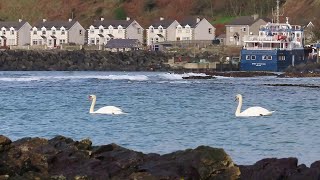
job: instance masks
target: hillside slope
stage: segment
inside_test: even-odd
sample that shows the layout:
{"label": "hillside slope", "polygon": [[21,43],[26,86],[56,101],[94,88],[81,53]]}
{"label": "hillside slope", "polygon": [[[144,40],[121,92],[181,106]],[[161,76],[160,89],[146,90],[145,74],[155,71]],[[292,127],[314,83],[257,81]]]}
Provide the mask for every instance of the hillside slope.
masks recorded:
{"label": "hillside slope", "polygon": [[[0,20],[12,20],[23,19],[29,21],[32,25],[44,18],[50,20],[74,18],[86,27],[95,19],[102,17],[109,19],[123,19],[128,16],[138,20],[144,27],[151,21],[156,18],[162,17],[179,19],[185,16],[203,16],[208,18],[210,22],[225,23],[225,21],[221,22],[219,18],[232,17],[257,13],[261,15],[266,15],[270,17],[272,8],[275,7],[276,0],[187,0],[100,0],[15,0],[0,0]],[[303,23],[311,20],[320,24],[320,11],[318,10],[320,6],[320,0],[280,0],[285,10],[285,16],[289,16],[291,22]]]}

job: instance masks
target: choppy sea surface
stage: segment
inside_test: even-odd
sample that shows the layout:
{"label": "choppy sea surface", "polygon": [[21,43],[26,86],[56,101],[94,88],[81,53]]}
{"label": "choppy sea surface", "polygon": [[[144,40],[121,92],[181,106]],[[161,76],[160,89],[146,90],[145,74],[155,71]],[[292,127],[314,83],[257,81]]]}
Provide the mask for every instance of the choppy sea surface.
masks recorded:
{"label": "choppy sea surface", "polygon": [[[230,155],[236,164],[252,164],[263,158],[272,157],[297,157],[300,163],[309,164],[320,159],[320,95],[319,88],[274,86],[268,86],[264,84],[289,84],[320,85],[320,78],[278,78],[274,77],[232,78],[220,77],[208,80],[188,80],[181,78],[187,74],[172,74],[161,72],[0,72],[0,133],[14,140],[26,137],[37,137],[52,138],[59,134],[78,140],[89,137],[95,145],[115,143],[128,148],[146,153],[153,152],[163,154],[204,145],[222,148]],[[236,118],[234,114],[238,103],[233,100],[238,93],[243,95],[243,109],[253,106],[261,106],[270,110],[276,111],[272,116],[266,117]],[[93,115],[88,113],[91,103],[88,99],[89,94],[95,94],[97,98],[96,108],[109,105],[118,106],[128,114],[120,115]]]}

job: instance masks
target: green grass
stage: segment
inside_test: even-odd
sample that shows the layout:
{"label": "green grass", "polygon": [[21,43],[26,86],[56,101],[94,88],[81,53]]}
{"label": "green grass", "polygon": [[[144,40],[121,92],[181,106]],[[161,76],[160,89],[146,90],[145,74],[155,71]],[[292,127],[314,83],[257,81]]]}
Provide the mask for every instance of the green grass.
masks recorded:
{"label": "green grass", "polygon": [[221,16],[223,17],[216,17],[214,21],[213,20],[212,24],[224,24],[232,21],[235,17],[225,16]]}

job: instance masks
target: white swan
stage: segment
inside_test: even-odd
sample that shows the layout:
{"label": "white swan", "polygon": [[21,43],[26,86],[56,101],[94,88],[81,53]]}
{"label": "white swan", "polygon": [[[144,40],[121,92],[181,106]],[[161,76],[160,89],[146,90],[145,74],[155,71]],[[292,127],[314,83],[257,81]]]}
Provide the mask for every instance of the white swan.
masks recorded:
{"label": "white swan", "polygon": [[260,107],[251,107],[247,109],[242,112],[241,113],[242,101],[242,95],[238,94],[236,96],[236,100],[240,101],[239,102],[238,106],[236,110],[235,115],[237,117],[245,117],[262,116],[266,116],[273,115],[271,114],[275,111],[270,111],[264,108]]}
{"label": "white swan", "polygon": [[99,109],[95,111],[94,110],[95,105],[96,101],[96,97],[95,95],[91,95],[90,94],[89,99],[93,101],[92,102],[89,112],[89,113],[94,114],[116,114],[114,115],[119,114],[125,114],[120,108],[113,106],[106,106]]}

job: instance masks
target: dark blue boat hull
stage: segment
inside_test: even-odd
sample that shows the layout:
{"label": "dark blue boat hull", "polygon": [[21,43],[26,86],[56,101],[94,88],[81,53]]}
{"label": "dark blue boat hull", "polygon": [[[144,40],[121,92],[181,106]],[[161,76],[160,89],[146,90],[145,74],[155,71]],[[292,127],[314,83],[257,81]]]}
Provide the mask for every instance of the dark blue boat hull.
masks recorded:
{"label": "dark blue boat hull", "polygon": [[276,72],[285,70],[285,69],[291,65],[295,66],[305,61],[305,54],[303,49],[285,50],[251,50],[243,49],[241,51],[240,70],[243,71],[271,71]]}

